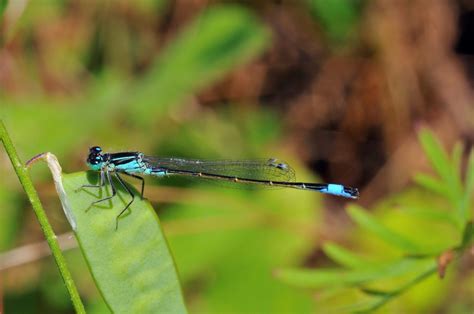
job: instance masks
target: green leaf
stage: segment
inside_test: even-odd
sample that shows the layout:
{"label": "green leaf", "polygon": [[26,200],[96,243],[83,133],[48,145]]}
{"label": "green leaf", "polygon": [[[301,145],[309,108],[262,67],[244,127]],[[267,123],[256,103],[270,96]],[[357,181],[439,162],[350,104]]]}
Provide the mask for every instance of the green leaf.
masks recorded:
{"label": "green leaf", "polygon": [[426,189],[440,195],[448,198],[450,197],[449,190],[444,183],[445,182],[426,174],[419,173],[414,176],[414,178],[415,182]]}
{"label": "green leaf", "polygon": [[395,232],[387,228],[381,224],[371,215],[367,211],[362,208],[355,205],[350,205],[347,210],[348,213],[354,221],[362,227],[373,233],[381,239],[390,244],[401,249],[406,252],[411,253],[416,253],[420,251],[420,249],[417,245]]}
{"label": "green leaf", "polygon": [[[215,82],[236,67],[247,62],[261,53],[269,41],[269,32],[251,13],[242,7],[233,5],[215,6],[200,15],[172,42],[165,49],[149,73],[132,94],[130,101],[134,105],[129,107],[132,111],[132,118],[150,120],[167,110],[203,88]],[[149,114],[152,109],[154,114]]]}
{"label": "green leaf", "polygon": [[[130,213],[119,220],[118,230],[115,230],[115,218],[131,197],[121,188],[118,189],[118,196],[113,198],[113,208],[107,201],[89,208],[90,203],[108,195],[105,191],[100,192],[101,189],[87,188],[74,192],[84,184],[97,184],[96,181],[88,179],[88,175],[96,178],[97,173],[82,173],[64,174],[63,183],[71,205],[77,226],[75,233],[84,256],[99,289],[106,302],[113,312],[144,313],[186,313],[185,307],[175,266],[157,216],[148,202],[137,197],[130,208]],[[121,186],[116,182],[116,187]]]}
{"label": "green leaf", "polygon": [[427,259],[405,258],[394,262],[382,263],[378,265],[370,265],[364,269],[348,270],[337,268],[315,269],[293,269],[289,268],[280,270],[276,273],[276,277],[288,284],[295,286],[309,288],[320,288],[348,286],[364,284],[376,280],[392,278],[415,272],[421,269],[425,269],[427,264],[432,264],[432,259]]}
{"label": "green leaf", "polygon": [[459,216],[462,220],[464,222],[468,221],[471,217],[470,207],[472,200],[472,196],[474,192],[474,153],[472,149],[469,155],[467,168],[466,172],[465,187],[464,195],[459,210]]}
{"label": "green leaf", "polygon": [[452,173],[456,174],[460,173],[461,168],[462,154],[462,145],[460,142],[456,142],[451,153],[451,157]]}
{"label": "green leaf", "polygon": [[422,145],[424,151],[427,157],[431,163],[433,167],[443,179],[448,180],[451,176],[450,162],[446,153],[442,147],[440,143],[433,134],[432,132],[427,129],[423,129],[419,134],[419,139]]}
{"label": "green leaf", "polygon": [[326,243],[323,247],[324,252],[334,261],[343,266],[350,268],[355,268],[366,267],[369,262],[357,256],[350,251],[340,246],[333,243]]}
{"label": "green leaf", "polygon": [[449,223],[457,227],[459,223],[456,216],[453,212],[447,211],[441,211],[436,209],[430,208],[409,207],[408,209],[404,210],[404,213],[420,218],[427,220],[438,221],[444,223]]}
{"label": "green leaf", "polygon": [[410,280],[404,284],[394,291],[388,292],[384,295],[382,294],[379,296],[374,298],[374,302],[369,306],[364,309],[357,312],[358,313],[371,313],[385,304],[391,300],[395,297],[405,292],[414,286],[418,284],[435,273],[436,273],[438,267],[435,261],[431,260],[430,262],[425,264],[423,268],[420,268],[418,273],[416,277]]}
{"label": "green leaf", "polygon": [[[175,257],[182,280],[193,285],[204,280],[205,284],[193,292],[193,297],[202,301],[188,305],[191,313],[275,313],[279,312],[308,313],[314,312],[313,297],[276,280],[273,275],[274,269],[287,265],[301,265],[314,248],[314,242],[308,240],[318,221],[319,195],[297,191],[285,193],[270,190],[248,191],[237,189],[225,189],[209,186],[205,189],[197,188],[189,190],[180,197],[182,204],[175,204],[167,207],[165,229],[169,237],[171,249]],[[211,281],[207,280],[209,274],[213,274]]]}
{"label": "green leaf", "polygon": [[384,291],[376,289],[364,288],[359,289],[364,293],[368,295],[377,296],[387,296],[393,293],[389,291]]}
{"label": "green leaf", "polygon": [[349,39],[360,17],[360,14],[357,2],[349,0],[333,0],[329,1],[323,0],[307,0],[307,1],[312,13],[321,21],[330,39],[337,43],[345,41]]}
{"label": "green leaf", "polygon": [[[434,168],[438,174],[446,183],[445,185],[452,201],[456,204],[460,199],[463,192],[458,172],[460,171],[459,169],[453,170],[453,166],[441,144],[430,130],[424,129],[419,134],[419,138],[425,153]],[[452,153],[455,158],[461,158],[456,156],[456,151]],[[453,164],[457,164],[455,160]]]}
{"label": "green leaf", "polygon": [[467,223],[463,232],[461,247],[462,249],[466,248],[472,244],[473,244],[474,240],[474,223],[472,222],[468,222],[470,223]]}
{"label": "green leaf", "polygon": [[377,298],[372,298],[369,300],[364,301],[355,303],[344,306],[337,307],[332,311],[335,313],[358,313],[356,314],[366,313],[366,309],[371,308],[372,308],[374,303],[381,299],[383,297],[375,297]]}
{"label": "green leaf", "polygon": [[3,14],[8,4],[8,0],[0,0],[0,22],[3,15]]}

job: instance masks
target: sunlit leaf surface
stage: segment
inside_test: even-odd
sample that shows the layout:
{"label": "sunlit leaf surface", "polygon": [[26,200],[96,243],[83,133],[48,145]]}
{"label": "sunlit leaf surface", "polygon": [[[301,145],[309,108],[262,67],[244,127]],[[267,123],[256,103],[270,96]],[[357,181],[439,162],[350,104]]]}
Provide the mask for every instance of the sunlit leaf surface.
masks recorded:
{"label": "sunlit leaf surface", "polygon": [[113,198],[112,202],[107,201],[89,208],[90,203],[108,195],[105,190],[94,189],[74,191],[83,184],[96,184],[96,173],[77,173],[64,175],[63,181],[71,204],[77,225],[76,235],[82,251],[98,287],[111,310],[123,313],[185,313],[186,311],[175,266],[157,216],[148,202],[136,197],[129,214],[120,219],[118,229],[115,231],[115,218],[129,200],[130,196],[122,189],[118,189],[118,197]]}

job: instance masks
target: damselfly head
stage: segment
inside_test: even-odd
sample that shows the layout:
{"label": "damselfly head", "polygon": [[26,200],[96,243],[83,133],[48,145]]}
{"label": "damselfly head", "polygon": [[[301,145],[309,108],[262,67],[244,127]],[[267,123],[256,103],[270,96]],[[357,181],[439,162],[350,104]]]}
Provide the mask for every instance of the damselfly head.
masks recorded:
{"label": "damselfly head", "polygon": [[90,148],[88,157],[86,161],[90,169],[96,171],[100,170],[102,166],[104,161],[102,153],[102,150],[99,146],[95,146]]}

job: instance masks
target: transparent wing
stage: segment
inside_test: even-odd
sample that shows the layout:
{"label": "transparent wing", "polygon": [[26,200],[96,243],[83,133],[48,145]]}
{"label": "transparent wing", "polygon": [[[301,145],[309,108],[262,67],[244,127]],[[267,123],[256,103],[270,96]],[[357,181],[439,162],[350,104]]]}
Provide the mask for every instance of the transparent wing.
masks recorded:
{"label": "transparent wing", "polygon": [[180,170],[198,173],[203,173],[258,180],[295,182],[295,171],[285,162],[274,158],[266,159],[244,160],[205,160],[174,158],[160,158],[148,156],[144,156],[143,160],[150,168],[158,170]]}

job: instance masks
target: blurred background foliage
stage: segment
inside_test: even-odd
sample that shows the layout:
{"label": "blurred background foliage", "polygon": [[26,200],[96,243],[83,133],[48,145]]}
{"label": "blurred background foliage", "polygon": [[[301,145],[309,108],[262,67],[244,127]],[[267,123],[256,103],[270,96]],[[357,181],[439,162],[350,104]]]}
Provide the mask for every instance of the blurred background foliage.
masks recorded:
{"label": "blurred background foliage", "polygon": [[[138,150],[154,155],[205,158],[239,158],[280,157],[295,166],[298,180],[322,180],[360,187],[362,198],[345,212],[346,200],[297,191],[275,190],[254,191],[227,189],[173,179],[148,180],[146,195],[160,215],[177,264],[190,312],[221,313],[325,312],[364,302],[367,295],[353,289],[334,290],[330,285],[306,284],[307,276],[298,284],[301,268],[316,270],[340,264],[350,254],[366,254],[387,261],[405,256],[407,250],[395,249],[382,241],[385,230],[373,237],[360,224],[373,216],[386,227],[419,244],[409,254],[437,254],[459,244],[463,226],[458,220],[451,226],[425,218],[433,211],[457,210],[452,198],[435,196],[425,179],[424,190],[410,183],[414,173],[431,170],[416,136],[419,125],[429,126],[450,153],[455,142],[459,141],[453,169],[463,180],[473,136],[473,26],[474,4],[469,0],[363,1],[336,0],[276,1],[168,1],[13,0],[0,2],[1,21],[0,44],[0,113],[23,160],[46,150],[57,155],[65,172],[85,170],[84,160],[88,147],[98,144],[111,151]],[[41,232],[5,154],[0,154],[0,256],[1,304],[8,313],[70,313],[72,308],[55,265],[43,246]],[[439,312],[464,313],[473,310],[473,257],[465,254],[446,270],[446,277],[441,280],[434,274],[382,308],[386,312]],[[31,170],[42,200],[63,246],[87,309],[95,314],[107,311],[65,222],[47,167],[39,166]],[[412,274],[393,272],[393,278],[372,288],[373,296],[403,285]],[[409,216],[396,208],[414,208]],[[472,203],[467,204],[468,219],[472,216]],[[364,207],[372,215],[368,219],[360,207]],[[429,158],[443,154],[438,149]]]}

